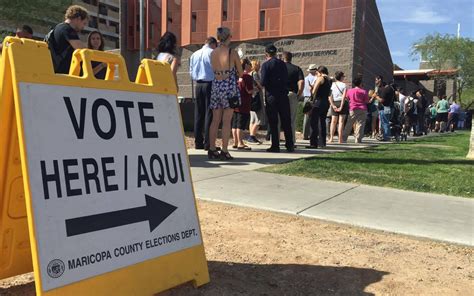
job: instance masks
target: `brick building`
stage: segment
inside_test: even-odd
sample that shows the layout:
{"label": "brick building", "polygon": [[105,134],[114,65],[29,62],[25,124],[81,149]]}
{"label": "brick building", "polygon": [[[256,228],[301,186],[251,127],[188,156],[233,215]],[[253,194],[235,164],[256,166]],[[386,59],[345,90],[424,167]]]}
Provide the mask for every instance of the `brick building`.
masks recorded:
{"label": "brick building", "polygon": [[[233,36],[233,46],[247,58],[264,60],[264,46],[272,42],[280,51],[290,51],[294,54],[293,63],[305,69],[311,63],[327,66],[331,74],[338,70],[345,72],[348,83],[356,74],[363,74],[365,87],[372,88],[374,83],[374,76],[381,73],[388,81],[392,80],[393,66],[389,50],[375,0],[145,0],[146,4],[146,46],[149,57],[156,46],[161,35],[167,30],[176,34],[181,48],[182,65],[178,73],[178,82],[181,96],[192,97],[191,81],[188,72],[188,62],[190,55],[200,47],[207,36],[215,36],[217,27],[224,26],[231,28]],[[122,29],[127,33],[122,36],[121,49],[128,62],[130,74],[134,77],[138,62],[139,36],[138,0],[129,0],[122,4]]]}

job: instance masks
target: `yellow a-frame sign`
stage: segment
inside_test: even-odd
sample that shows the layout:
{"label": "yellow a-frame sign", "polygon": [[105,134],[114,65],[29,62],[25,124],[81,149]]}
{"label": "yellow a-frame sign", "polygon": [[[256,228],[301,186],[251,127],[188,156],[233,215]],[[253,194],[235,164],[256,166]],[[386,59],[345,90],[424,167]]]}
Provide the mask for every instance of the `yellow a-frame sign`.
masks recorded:
{"label": "yellow a-frame sign", "polygon": [[[118,55],[88,50],[75,50],[69,75],[54,74],[49,51],[45,43],[9,37],[4,42],[0,75],[0,279],[34,270],[37,295],[151,295],[189,281],[199,286],[208,282],[209,278],[178,104],[176,97],[177,92],[169,65],[150,60],[142,61],[135,84],[129,81],[123,58]],[[91,61],[107,63],[106,80],[98,80],[94,77]]]}

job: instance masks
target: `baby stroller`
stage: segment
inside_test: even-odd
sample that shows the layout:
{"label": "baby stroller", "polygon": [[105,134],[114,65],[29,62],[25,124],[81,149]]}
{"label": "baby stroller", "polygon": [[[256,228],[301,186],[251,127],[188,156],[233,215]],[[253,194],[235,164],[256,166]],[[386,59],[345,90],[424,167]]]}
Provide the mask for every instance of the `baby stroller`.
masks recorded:
{"label": "baby stroller", "polygon": [[402,139],[401,135],[402,131],[402,121],[400,109],[400,106],[398,102],[395,102],[393,110],[390,117],[390,129],[391,135],[393,139],[398,142]]}

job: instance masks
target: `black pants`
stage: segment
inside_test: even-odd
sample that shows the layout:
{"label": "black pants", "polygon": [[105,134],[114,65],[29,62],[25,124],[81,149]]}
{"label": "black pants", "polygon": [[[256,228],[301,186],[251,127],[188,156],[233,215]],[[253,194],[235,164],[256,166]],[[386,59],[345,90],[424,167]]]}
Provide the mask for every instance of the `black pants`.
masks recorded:
{"label": "black pants", "polygon": [[417,111],[419,112],[418,117],[418,122],[419,130],[418,130],[420,134],[425,134],[427,133],[425,121],[425,117],[424,112],[426,111],[422,109],[422,110]]}
{"label": "black pants", "polygon": [[196,101],[195,99],[194,118],[194,128],[195,144],[196,148],[209,147],[209,128],[212,121],[212,112],[209,108],[211,94],[211,90],[212,82],[196,82],[195,89]]}
{"label": "black pants", "polygon": [[[449,113],[448,116],[448,130],[454,132],[457,128],[458,123],[459,115],[458,113]],[[451,126],[452,124],[452,128]]]}
{"label": "black pants", "polygon": [[[326,145],[326,140],[327,132],[326,121],[327,113],[329,108],[329,104],[323,103],[318,106],[313,108],[311,112],[310,120],[311,130],[312,128],[310,139],[310,146],[319,146],[319,144]],[[318,143],[318,138],[320,140]]]}
{"label": "black pants", "polygon": [[270,95],[266,97],[266,110],[271,134],[272,148],[279,148],[280,143],[278,123],[278,117],[280,117],[281,125],[284,132],[285,138],[285,145],[287,149],[293,149],[294,145],[293,140],[291,125],[291,120],[289,100],[288,96],[286,94],[278,96],[274,96]]}

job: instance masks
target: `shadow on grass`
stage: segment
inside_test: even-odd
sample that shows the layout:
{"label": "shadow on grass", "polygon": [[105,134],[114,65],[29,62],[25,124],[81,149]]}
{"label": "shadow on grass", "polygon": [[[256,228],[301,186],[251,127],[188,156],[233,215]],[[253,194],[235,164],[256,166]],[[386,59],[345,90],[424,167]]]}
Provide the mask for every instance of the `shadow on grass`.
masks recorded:
{"label": "shadow on grass", "polygon": [[364,291],[366,287],[381,280],[388,272],[362,268],[309,265],[285,264],[249,264],[208,261],[211,283],[194,290],[190,283],[157,295],[164,296],[187,295],[375,295]]}
{"label": "shadow on grass", "polygon": [[434,165],[438,164],[449,165],[474,165],[474,160],[462,160],[458,159],[444,160],[434,160],[412,159],[407,159],[385,158],[344,158],[340,158],[320,156],[318,157],[313,157],[304,159],[305,161],[316,160],[323,160],[341,162],[348,162],[360,164],[365,164],[363,163],[372,164],[395,164],[404,165],[408,164],[425,165]]}

